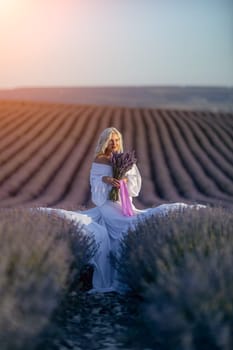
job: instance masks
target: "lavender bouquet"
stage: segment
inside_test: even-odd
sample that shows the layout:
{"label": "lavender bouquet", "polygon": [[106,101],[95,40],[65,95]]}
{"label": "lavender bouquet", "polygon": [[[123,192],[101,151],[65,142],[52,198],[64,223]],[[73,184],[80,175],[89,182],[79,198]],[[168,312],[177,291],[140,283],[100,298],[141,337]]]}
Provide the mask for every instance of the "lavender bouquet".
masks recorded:
{"label": "lavender bouquet", "polygon": [[[136,152],[132,151],[131,152],[127,152],[119,153],[116,152],[112,153],[111,161],[113,172],[113,177],[119,180],[125,177],[126,172],[132,168],[133,164],[135,164],[137,160],[135,157],[135,153]],[[113,187],[110,192],[109,195],[109,199],[113,201],[115,201],[119,200],[119,189],[115,187]]]}

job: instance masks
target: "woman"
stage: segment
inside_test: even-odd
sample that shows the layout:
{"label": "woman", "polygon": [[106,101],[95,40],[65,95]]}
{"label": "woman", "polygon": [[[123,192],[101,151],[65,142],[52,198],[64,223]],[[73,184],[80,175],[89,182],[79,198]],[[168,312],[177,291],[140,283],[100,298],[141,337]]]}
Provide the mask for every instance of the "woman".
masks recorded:
{"label": "woman", "polygon": [[92,198],[92,202],[96,205],[94,208],[83,211],[74,212],[56,209],[44,209],[47,210],[52,210],[59,214],[82,223],[86,227],[87,231],[93,233],[98,244],[99,248],[97,253],[93,260],[94,267],[93,288],[94,291],[105,291],[116,290],[120,291],[122,287],[118,281],[116,272],[110,263],[109,257],[109,253],[117,254],[119,251],[119,245],[121,240],[127,232],[129,228],[134,226],[139,218],[147,217],[153,215],[163,215],[173,210],[178,210],[182,208],[201,207],[200,205],[193,206],[182,203],[163,204],[157,207],[143,210],[139,210],[133,205],[132,198],[138,196],[141,188],[141,177],[138,169],[135,163],[127,172],[123,180],[126,185],[132,210],[132,216],[125,216],[122,212],[122,206],[121,199],[115,201],[109,200],[109,193],[113,187],[120,188],[120,181],[113,177],[113,171],[111,161],[111,157],[113,153],[119,153],[123,152],[123,143],[121,134],[115,127],[111,127],[104,130],[100,136],[96,147],[95,154],[90,173],[90,182]]}
{"label": "woman", "polygon": [[[127,232],[129,228],[135,225],[139,218],[147,217],[153,215],[164,215],[170,211],[193,207],[198,208],[204,206],[198,205],[188,205],[184,203],[180,203],[164,204],[157,207],[143,210],[139,210],[133,205],[132,198],[138,196],[141,188],[141,176],[135,163],[132,167],[125,175],[124,180],[126,184],[132,208],[133,216],[123,216],[121,198],[117,201],[113,201],[109,199],[109,193],[113,187],[120,188],[120,181],[113,177],[113,171],[111,163],[111,157],[113,152],[123,152],[123,142],[121,133],[115,127],[111,127],[104,130],[100,136],[96,147],[94,160],[91,167],[90,176],[90,183],[91,187],[92,201],[95,205],[94,208],[81,212],[107,230],[110,241],[110,251],[117,255],[120,242],[123,237]],[[111,287],[117,289],[121,288],[116,277],[116,272],[112,267],[111,272]]]}

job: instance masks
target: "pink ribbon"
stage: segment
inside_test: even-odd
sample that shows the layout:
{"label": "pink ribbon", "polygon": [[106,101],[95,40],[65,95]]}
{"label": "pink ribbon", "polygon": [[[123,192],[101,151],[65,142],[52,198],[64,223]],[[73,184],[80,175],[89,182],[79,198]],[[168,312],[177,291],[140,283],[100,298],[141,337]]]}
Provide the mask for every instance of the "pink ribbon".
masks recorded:
{"label": "pink ribbon", "polygon": [[132,204],[130,200],[127,186],[124,180],[120,180],[120,195],[122,207],[122,212],[124,216],[133,216],[133,211]]}

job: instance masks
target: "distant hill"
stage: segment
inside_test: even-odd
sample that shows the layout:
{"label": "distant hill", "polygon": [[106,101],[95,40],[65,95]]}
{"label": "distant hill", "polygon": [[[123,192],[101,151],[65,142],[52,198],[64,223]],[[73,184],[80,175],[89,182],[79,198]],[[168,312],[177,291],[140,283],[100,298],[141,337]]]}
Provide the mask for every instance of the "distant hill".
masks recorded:
{"label": "distant hill", "polygon": [[42,102],[49,102],[73,104],[104,105],[128,107],[157,108],[165,108],[188,109],[218,111],[233,111],[233,88],[215,87],[148,87],[70,87],[28,88],[21,88],[5,90],[0,90],[0,99],[15,100],[22,100]]}

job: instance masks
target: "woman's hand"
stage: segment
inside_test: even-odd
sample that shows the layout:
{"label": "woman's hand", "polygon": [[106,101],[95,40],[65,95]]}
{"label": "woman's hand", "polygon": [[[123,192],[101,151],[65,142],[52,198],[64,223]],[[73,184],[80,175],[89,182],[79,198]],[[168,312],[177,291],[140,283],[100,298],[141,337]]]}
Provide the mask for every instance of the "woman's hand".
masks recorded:
{"label": "woman's hand", "polygon": [[103,182],[107,184],[112,186],[113,187],[119,188],[120,187],[120,183],[118,179],[108,176],[103,176],[102,179]]}

